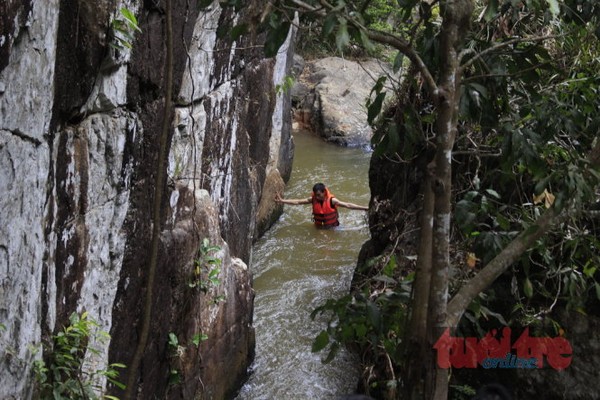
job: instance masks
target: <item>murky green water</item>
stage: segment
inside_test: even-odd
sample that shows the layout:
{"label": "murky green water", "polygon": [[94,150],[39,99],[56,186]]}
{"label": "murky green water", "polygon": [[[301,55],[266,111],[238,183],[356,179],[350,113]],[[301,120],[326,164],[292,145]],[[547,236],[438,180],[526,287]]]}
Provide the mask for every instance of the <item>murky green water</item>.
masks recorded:
{"label": "murky green water", "polygon": [[[354,392],[358,377],[355,361],[349,353],[342,353],[330,364],[322,364],[321,359],[326,353],[311,353],[312,341],[324,326],[323,321],[311,321],[310,312],[329,298],[339,297],[347,292],[360,247],[369,237],[366,212],[339,208],[341,226],[333,230],[317,230],[311,221],[311,205],[292,206],[286,205],[280,220],[254,246],[251,267],[254,275],[255,303],[256,355],[251,377],[238,395],[237,400],[314,399],[333,399],[340,395]],[[300,132],[295,134],[296,148],[292,175],[285,193],[286,198],[309,198],[313,183],[324,182],[340,200],[367,205],[370,197],[368,185],[368,167],[370,154],[361,149],[342,148],[328,144],[309,134]]]}

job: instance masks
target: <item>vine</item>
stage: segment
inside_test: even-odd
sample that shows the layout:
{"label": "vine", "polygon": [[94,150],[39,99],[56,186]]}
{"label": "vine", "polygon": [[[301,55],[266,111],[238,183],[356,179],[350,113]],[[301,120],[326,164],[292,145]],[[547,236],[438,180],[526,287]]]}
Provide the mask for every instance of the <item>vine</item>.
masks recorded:
{"label": "vine", "polygon": [[143,309],[143,320],[138,343],[131,365],[124,400],[132,399],[142,358],[147,344],[152,314],[153,290],[158,261],[158,256],[161,222],[162,197],[166,179],[165,178],[167,143],[171,124],[173,81],[173,44],[172,11],[171,0],[165,0],[166,38],[166,82],[165,105],[163,115],[163,123],[160,137],[158,161],[156,167],[156,179],[153,203],[153,226],[150,259],[146,288],[146,294]]}

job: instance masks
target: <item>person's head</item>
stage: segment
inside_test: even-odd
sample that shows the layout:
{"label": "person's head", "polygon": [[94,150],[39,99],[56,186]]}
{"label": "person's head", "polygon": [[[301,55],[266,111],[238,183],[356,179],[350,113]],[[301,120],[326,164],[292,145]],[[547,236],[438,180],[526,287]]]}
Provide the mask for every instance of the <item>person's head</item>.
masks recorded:
{"label": "person's head", "polygon": [[325,199],[325,195],[326,187],[323,183],[318,183],[314,185],[312,190],[315,197],[316,198],[321,201]]}
{"label": "person's head", "polygon": [[500,384],[496,383],[492,383],[484,386],[478,389],[475,396],[471,400],[512,400],[513,398],[511,394],[508,389],[504,386]]}

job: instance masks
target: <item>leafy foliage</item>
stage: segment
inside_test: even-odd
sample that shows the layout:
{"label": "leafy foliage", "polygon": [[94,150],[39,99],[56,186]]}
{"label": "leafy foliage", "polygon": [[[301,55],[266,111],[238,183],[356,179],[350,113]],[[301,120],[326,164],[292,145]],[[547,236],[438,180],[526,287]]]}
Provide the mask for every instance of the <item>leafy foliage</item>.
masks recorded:
{"label": "leafy foliage", "polygon": [[[499,159],[482,165],[480,159],[474,179],[465,183],[477,189],[466,192],[456,204],[455,213],[456,221],[464,236],[465,249],[474,252],[484,265],[518,232],[527,230],[544,209],[552,206],[562,210],[568,203],[573,217],[542,239],[522,258],[520,270],[515,267],[511,292],[517,301],[510,318],[521,324],[537,324],[543,316],[547,320],[551,311],[558,304],[583,312],[595,309],[599,298],[596,270],[590,266],[600,262],[594,237],[595,221],[585,211],[586,205],[597,201],[595,189],[600,181],[597,171],[589,166],[587,152],[594,146],[600,125],[600,106],[597,100],[600,84],[597,74],[599,50],[593,24],[562,23],[554,29],[565,38],[545,48],[525,47],[506,69],[506,104],[511,106],[496,116],[497,122],[486,126],[486,136],[476,132],[466,135],[477,140],[479,145],[502,150]],[[507,77],[519,71],[534,70],[536,75],[517,80]],[[489,196],[489,190],[479,188],[492,186],[499,191],[499,195]]]}
{"label": "leafy foliage", "polygon": [[100,369],[89,372],[84,366],[84,358],[86,351],[92,354],[99,355],[99,350],[89,346],[89,342],[105,342],[111,338],[106,332],[98,330],[99,325],[85,312],[80,315],[73,313],[70,317],[70,324],[52,338],[52,342],[49,348],[45,349],[46,360],[38,360],[35,364],[36,377],[39,387],[40,398],[56,400],[67,399],[115,399],[115,396],[101,395],[102,389],[102,381],[105,379],[122,390],[125,386],[117,380],[119,374],[117,368],[126,368],[123,364],[114,363],[109,365],[107,369]]}
{"label": "leafy foliage", "polygon": [[[198,257],[194,262],[194,267],[192,279],[188,283],[189,288],[196,288],[205,294],[209,292],[212,288],[216,287],[220,284],[220,280],[219,276],[221,271],[220,267],[222,262],[220,258],[213,253],[219,252],[222,249],[218,246],[211,245],[208,238],[204,238],[198,252]],[[214,298],[215,303],[223,300],[223,296],[218,296]]]}
{"label": "leafy foliage", "polygon": [[200,344],[208,339],[208,335],[201,333],[197,333],[193,335],[191,342],[187,344],[181,342],[175,332],[169,332],[167,344],[169,351],[169,357],[171,360],[171,366],[169,370],[169,376],[168,381],[169,385],[177,385],[181,383],[183,378],[179,365],[179,363],[185,356],[186,351],[188,351],[188,346],[194,345],[197,349]]}
{"label": "leafy foliage", "polygon": [[[313,319],[320,315],[328,316],[327,329],[323,330],[315,339],[312,346],[312,351],[317,352],[328,349],[327,355],[322,361],[326,363],[331,361],[342,347],[349,347],[356,350],[360,354],[370,354],[369,359],[385,359],[397,364],[401,363],[403,349],[402,342],[406,325],[406,319],[413,275],[402,278],[398,275],[397,260],[392,256],[381,268],[379,272],[371,278],[372,284],[378,287],[378,291],[370,292],[349,294],[339,299],[330,299],[324,304],[316,308],[311,315]],[[370,382],[370,385],[386,387],[397,383],[381,376],[381,381]],[[371,264],[381,264],[380,259],[371,260]]]}
{"label": "leafy foliage", "polygon": [[112,35],[116,43],[111,43],[111,45],[117,49],[121,50],[124,48],[132,49],[132,44],[135,38],[134,36],[136,32],[141,32],[138,21],[133,12],[126,8],[120,8],[120,17],[112,19],[111,25]]}

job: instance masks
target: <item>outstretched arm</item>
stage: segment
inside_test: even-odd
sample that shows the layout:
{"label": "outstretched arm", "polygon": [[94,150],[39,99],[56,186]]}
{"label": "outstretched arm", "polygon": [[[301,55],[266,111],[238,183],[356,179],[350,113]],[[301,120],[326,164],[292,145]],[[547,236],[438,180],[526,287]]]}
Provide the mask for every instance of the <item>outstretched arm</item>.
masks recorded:
{"label": "outstretched arm", "polygon": [[346,202],[341,201],[336,198],[333,198],[332,202],[336,205],[350,209],[361,210],[367,211],[368,207],[355,204],[354,203]]}
{"label": "outstretched arm", "polygon": [[275,202],[283,204],[294,205],[310,204],[313,200],[311,198],[301,199],[283,199],[278,192],[275,197]]}

